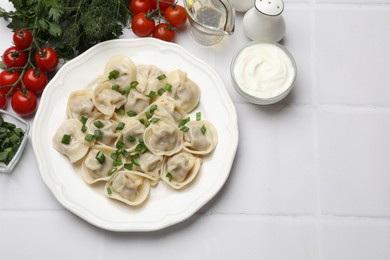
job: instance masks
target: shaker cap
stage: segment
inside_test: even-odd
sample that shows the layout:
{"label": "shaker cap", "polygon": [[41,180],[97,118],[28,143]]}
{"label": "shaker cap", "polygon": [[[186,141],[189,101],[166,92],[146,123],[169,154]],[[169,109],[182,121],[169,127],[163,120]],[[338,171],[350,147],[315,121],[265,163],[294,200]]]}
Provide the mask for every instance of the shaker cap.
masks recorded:
{"label": "shaker cap", "polygon": [[283,0],[256,0],[255,3],[255,8],[260,12],[266,15],[275,16],[276,16],[282,13],[284,8],[284,5]]}

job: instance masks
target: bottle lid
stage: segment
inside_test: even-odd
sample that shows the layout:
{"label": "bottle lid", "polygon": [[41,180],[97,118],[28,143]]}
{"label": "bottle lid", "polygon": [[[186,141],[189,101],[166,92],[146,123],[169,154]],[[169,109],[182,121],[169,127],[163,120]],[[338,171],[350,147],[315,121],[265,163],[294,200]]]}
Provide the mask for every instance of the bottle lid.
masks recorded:
{"label": "bottle lid", "polygon": [[255,2],[255,6],[258,11],[264,14],[272,16],[276,16],[282,13],[284,8],[284,4],[282,0],[256,0]]}

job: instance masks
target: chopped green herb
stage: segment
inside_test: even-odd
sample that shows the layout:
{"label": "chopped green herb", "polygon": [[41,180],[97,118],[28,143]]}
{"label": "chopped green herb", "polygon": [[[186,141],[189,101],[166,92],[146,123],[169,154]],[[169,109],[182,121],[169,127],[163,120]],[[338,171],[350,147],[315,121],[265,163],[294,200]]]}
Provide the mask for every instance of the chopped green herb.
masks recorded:
{"label": "chopped green herb", "polygon": [[166,75],[164,74],[162,74],[157,77],[158,80],[162,80],[166,79]]}
{"label": "chopped green herb", "polygon": [[188,123],[190,121],[190,117],[188,117],[179,121],[178,126],[181,127]]}
{"label": "chopped green herb", "polygon": [[201,119],[201,112],[197,112],[196,115],[196,121],[200,121]]}
{"label": "chopped green herb", "polygon": [[61,141],[62,144],[69,145],[71,141],[71,136],[67,134],[64,134]]}
{"label": "chopped green herb", "polygon": [[117,108],[117,113],[121,115],[125,115],[125,110],[123,105],[122,108],[121,106],[118,110]]}
{"label": "chopped green herb", "polygon": [[113,166],[120,166],[124,163],[120,160],[117,160],[113,161]]}
{"label": "chopped green herb", "polygon": [[124,144],[122,141],[117,141],[116,145],[115,145],[117,149],[121,150],[122,148],[123,150]]}
{"label": "chopped green herb", "polygon": [[146,146],[142,143],[141,143],[137,144],[137,145],[135,149],[135,151],[139,152],[143,154],[147,152],[148,150]]}
{"label": "chopped green herb", "polygon": [[97,161],[101,164],[104,164],[106,158],[103,152],[101,151],[99,151],[96,155],[95,157]]}
{"label": "chopped green herb", "polygon": [[111,159],[115,160],[113,161],[118,160],[119,156],[119,154],[115,152],[116,153],[111,153],[110,155]]}
{"label": "chopped green herb", "polygon": [[171,173],[169,172],[165,175],[168,179],[170,183],[171,182],[173,177]]}
{"label": "chopped green herb", "polygon": [[103,123],[100,121],[95,121],[94,124],[98,129],[99,127],[99,129],[104,127],[104,123]]}
{"label": "chopped green herb", "polygon": [[120,86],[117,84],[113,84],[115,85],[112,85],[111,89],[112,87],[112,90],[117,91],[119,90]]}
{"label": "chopped green herb", "polygon": [[110,195],[112,194],[112,191],[110,187],[107,187],[107,194]]}
{"label": "chopped green herb", "polygon": [[94,137],[95,136],[91,134],[87,134],[84,139],[87,141],[92,141]]}
{"label": "chopped green herb", "polygon": [[127,111],[126,113],[129,117],[133,117],[137,115],[137,113],[135,111],[131,110]]}
{"label": "chopped green herb", "polygon": [[148,95],[147,95],[150,99],[154,98],[157,94],[155,91],[150,91]]}
{"label": "chopped green herb", "polygon": [[206,126],[204,124],[201,128],[201,131],[203,135],[205,135],[207,130]]}
{"label": "chopped green herb", "polygon": [[136,138],[132,136],[128,135],[126,138],[126,140],[130,142],[131,143],[135,142],[136,140]]}
{"label": "chopped green herb", "polygon": [[103,135],[103,133],[99,130],[95,130],[94,132],[94,136],[97,142],[98,141],[101,139],[102,139]]}
{"label": "chopped green herb", "polygon": [[87,130],[87,126],[86,125],[82,125],[81,130],[84,134]]}
{"label": "chopped green herb", "polygon": [[146,118],[149,119],[152,117],[151,113],[147,111],[145,113]]}
{"label": "chopped green herb", "polygon": [[116,70],[114,70],[110,72],[108,76],[109,81],[110,80],[118,78],[120,75],[120,71]]}
{"label": "chopped green herb", "polygon": [[149,112],[153,114],[154,112],[158,107],[156,104],[154,104],[150,107]]}
{"label": "chopped green herb", "polygon": [[130,157],[130,153],[126,150],[123,150],[122,153],[123,157],[127,159]]}
{"label": "chopped green herb", "polygon": [[172,88],[172,85],[169,83],[168,82],[165,86],[165,90],[168,90],[166,91],[171,92]]}
{"label": "chopped green herb", "polygon": [[88,118],[84,117],[86,116],[81,116],[80,119],[81,122],[84,126],[86,123]]}
{"label": "chopped green herb", "polygon": [[152,123],[156,123],[161,119],[157,118],[153,118],[149,121]]}
{"label": "chopped green herb", "polygon": [[129,86],[128,86],[122,91],[122,95],[128,95],[130,92],[132,88],[130,84]]}
{"label": "chopped green herb", "polygon": [[136,86],[140,83],[137,81],[132,81],[130,85],[132,89],[133,87],[133,89],[136,88]]}
{"label": "chopped green herb", "polygon": [[118,167],[117,169],[116,167],[112,169],[108,174],[108,176],[110,176],[117,172],[118,171]]}
{"label": "chopped green herb", "polygon": [[186,126],[183,126],[179,129],[183,132],[188,132],[189,130],[190,129]]}
{"label": "chopped green herb", "polygon": [[126,163],[125,162],[124,167],[126,170],[131,170],[129,171],[133,170],[133,163]]}
{"label": "chopped green herb", "polygon": [[158,95],[162,96],[166,91],[164,88],[161,88],[157,91]]}
{"label": "chopped green herb", "polygon": [[125,126],[125,123],[123,122],[119,122],[116,128],[117,132],[119,130],[123,130]]}

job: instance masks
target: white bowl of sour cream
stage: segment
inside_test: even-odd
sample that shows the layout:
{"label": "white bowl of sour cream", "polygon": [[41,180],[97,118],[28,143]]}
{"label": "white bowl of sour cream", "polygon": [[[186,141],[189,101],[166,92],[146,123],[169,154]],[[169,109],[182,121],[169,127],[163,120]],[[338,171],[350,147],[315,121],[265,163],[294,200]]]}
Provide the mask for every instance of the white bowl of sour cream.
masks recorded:
{"label": "white bowl of sour cream", "polygon": [[281,100],[288,95],[292,88],[297,74],[296,64],[294,58],[287,49],[278,43],[270,42],[264,42],[254,41],[242,47],[234,56],[231,65],[231,76],[233,85],[239,94],[248,101],[255,104],[266,105],[275,103]]}

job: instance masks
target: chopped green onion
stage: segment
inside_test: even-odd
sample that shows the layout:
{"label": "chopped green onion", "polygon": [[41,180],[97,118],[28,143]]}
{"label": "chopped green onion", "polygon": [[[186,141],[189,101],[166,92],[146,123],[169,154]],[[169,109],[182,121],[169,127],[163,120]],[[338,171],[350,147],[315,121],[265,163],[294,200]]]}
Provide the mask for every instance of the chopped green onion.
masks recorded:
{"label": "chopped green onion", "polygon": [[171,182],[173,177],[171,173],[169,172],[165,175],[168,179],[170,183]]}
{"label": "chopped green onion", "polygon": [[165,90],[168,90],[166,91],[171,92],[173,86],[169,83],[168,82],[165,86]]}
{"label": "chopped green onion", "polygon": [[155,97],[157,93],[154,91],[150,91],[148,95],[147,96],[151,99]]}
{"label": "chopped green onion", "polygon": [[130,156],[133,161],[133,159],[137,159],[141,156],[140,155],[139,153],[133,153],[135,154],[131,154]]}
{"label": "chopped green onion", "polygon": [[81,116],[80,119],[81,122],[84,126],[86,123],[88,118],[84,117],[86,116]]}
{"label": "chopped green onion", "polygon": [[146,121],[144,125],[146,126],[144,127],[146,127],[150,126],[150,122],[148,121]]}
{"label": "chopped green onion", "polygon": [[62,144],[69,145],[71,141],[71,136],[67,134],[64,134],[61,141]]}
{"label": "chopped green onion", "polygon": [[145,113],[146,118],[149,119],[152,117],[151,113],[147,111]]}
{"label": "chopped green onion", "polygon": [[123,157],[127,159],[129,158],[131,154],[126,150],[123,150],[122,153]]}
{"label": "chopped green onion", "polygon": [[123,122],[119,122],[116,128],[116,130],[123,130],[125,126],[125,123]]}
{"label": "chopped green onion", "polygon": [[95,135],[90,134],[87,134],[84,139],[87,141],[92,141],[94,136]]}
{"label": "chopped green onion", "polygon": [[197,112],[196,115],[196,121],[200,121],[201,119],[201,112]]}
{"label": "chopped green onion", "polygon": [[111,89],[112,87],[112,90],[117,91],[119,90],[120,86],[117,84],[113,84],[115,85],[112,85]]}
{"label": "chopped green onion", "polygon": [[96,140],[97,141],[101,139],[102,139],[103,135],[103,133],[99,130],[95,130],[94,132],[94,136]]}
{"label": "chopped green onion", "polygon": [[149,121],[152,123],[156,123],[161,119],[157,118],[153,118]]}
{"label": "chopped green onion", "polygon": [[84,134],[87,130],[87,126],[86,125],[82,125],[81,130]]}
{"label": "chopped green onion", "polygon": [[95,121],[94,124],[98,129],[99,127],[99,129],[104,127],[104,123],[103,123],[100,121]]}
{"label": "chopped green onion", "polygon": [[132,136],[128,135],[126,138],[126,140],[130,142],[131,143],[135,142],[136,140],[136,138]]}
{"label": "chopped green onion", "polygon": [[164,74],[162,74],[158,76],[157,79],[160,80],[164,80],[166,77],[166,75]]}
{"label": "chopped green onion", "polygon": [[119,154],[117,153],[111,153],[110,156],[114,161],[117,160],[118,160],[119,156]]}
{"label": "chopped green onion", "polygon": [[101,164],[104,164],[106,158],[103,152],[101,151],[99,151],[96,155],[96,157],[95,157],[97,161]]}
{"label": "chopped green onion", "polygon": [[112,169],[108,174],[108,176],[110,176],[117,172],[118,171],[118,167],[117,169],[116,167]]}
{"label": "chopped green onion", "polygon": [[120,160],[116,160],[114,161],[113,162],[113,166],[117,166],[115,167],[120,166],[124,163]]}
{"label": "chopped green onion", "polygon": [[136,86],[140,83],[137,81],[132,81],[130,84],[131,88],[134,88],[132,89],[136,88]]}
{"label": "chopped green onion", "polygon": [[121,94],[124,95],[128,95],[130,92],[132,88],[130,84],[129,86],[128,86],[123,90]]}
{"label": "chopped green onion", "polygon": [[107,187],[107,194],[110,195],[112,194],[112,191],[110,187]]}
{"label": "chopped green onion", "polygon": [[178,126],[181,127],[188,123],[190,121],[190,117],[188,117],[179,121]]}
{"label": "chopped green onion", "polygon": [[143,154],[148,151],[147,147],[142,143],[141,143],[137,144],[137,145],[135,149],[135,151],[139,152]]}
{"label": "chopped green onion", "polygon": [[179,129],[183,132],[188,132],[189,130],[190,129],[186,126],[183,126]]}
{"label": "chopped green onion", "polygon": [[154,112],[158,107],[156,104],[154,104],[150,107],[149,112],[153,114]]}
{"label": "chopped green onion", "polygon": [[121,115],[125,115],[125,110],[123,105],[122,108],[121,106],[118,110],[117,108],[117,113]]}
{"label": "chopped green onion", "polygon": [[157,91],[158,95],[162,96],[166,91],[164,88],[161,88]]}
{"label": "chopped green onion", "polygon": [[133,170],[133,163],[126,163],[125,162],[124,167],[126,170],[131,170],[129,171]]}
{"label": "chopped green onion", "polygon": [[137,159],[133,158],[131,159],[133,160],[131,160],[134,165],[139,166],[140,166],[140,164]]}
{"label": "chopped green onion", "polygon": [[201,131],[204,136],[207,130],[206,126],[204,124],[201,128]]}
{"label": "chopped green onion", "polygon": [[121,141],[117,141],[116,146],[116,148],[120,150],[124,147],[124,143]]}
{"label": "chopped green onion", "polygon": [[126,113],[129,117],[133,117],[137,115],[137,113],[135,111],[131,110],[127,111]]}
{"label": "chopped green onion", "polygon": [[120,72],[118,70],[114,70],[110,72],[108,76],[109,81],[110,80],[118,78],[120,76]]}

